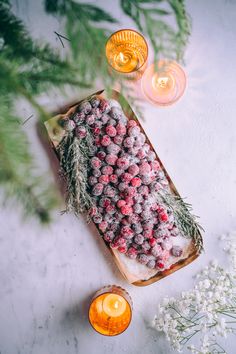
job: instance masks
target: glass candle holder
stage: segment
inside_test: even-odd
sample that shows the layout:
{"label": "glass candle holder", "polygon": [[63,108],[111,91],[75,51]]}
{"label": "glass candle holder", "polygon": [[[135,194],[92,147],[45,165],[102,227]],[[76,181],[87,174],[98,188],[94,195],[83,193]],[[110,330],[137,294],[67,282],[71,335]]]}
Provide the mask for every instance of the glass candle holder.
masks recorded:
{"label": "glass candle holder", "polygon": [[149,66],[142,77],[141,85],[143,93],[148,100],[157,105],[163,106],[170,105],[177,101],[183,94],[185,90],[186,86],[186,76],[184,71],[180,65],[173,61],[160,60],[158,63]]}
{"label": "glass candle holder", "polygon": [[90,305],[89,312],[89,320],[92,327],[99,333],[108,336],[114,336],[120,334],[125,331],[128,327],[131,321],[132,315],[132,301],[130,296],[125,290],[117,286],[114,285],[110,286],[106,286],[96,292],[94,296]]}
{"label": "glass candle holder", "polygon": [[148,53],[148,47],[146,41],[143,36],[139,33],[133,30],[128,29],[124,29],[116,32],[111,35],[106,44],[106,57],[108,62],[113,69],[120,73],[131,73],[142,69],[147,61]]}

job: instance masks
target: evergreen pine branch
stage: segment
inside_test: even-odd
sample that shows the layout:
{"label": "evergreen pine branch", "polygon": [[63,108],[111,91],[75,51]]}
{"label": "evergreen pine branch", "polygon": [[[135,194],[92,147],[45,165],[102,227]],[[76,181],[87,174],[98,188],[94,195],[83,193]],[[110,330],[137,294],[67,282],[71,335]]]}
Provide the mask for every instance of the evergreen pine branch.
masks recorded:
{"label": "evergreen pine branch", "polygon": [[[151,42],[156,56],[162,56],[168,59],[174,59],[179,61],[183,61],[184,52],[190,34],[191,26],[190,19],[185,10],[185,5],[183,0],[167,0],[169,10],[167,11],[161,7],[163,2],[159,0],[121,0],[121,6],[125,14],[129,16],[135,23],[140,31],[147,35]],[[165,21],[168,16],[174,16],[177,27],[177,31]]]}
{"label": "evergreen pine branch", "polygon": [[29,150],[28,142],[18,117],[11,113],[12,109],[2,98],[0,104],[0,180],[0,186],[4,187],[3,191],[6,198],[10,198],[19,202],[26,215],[34,215],[43,223],[49,222],[50,218],[49,212],[56,203],[55,192],[51,186],[45,188],[44,185],[45,178],[39,178],[34,176],[35,168]]}

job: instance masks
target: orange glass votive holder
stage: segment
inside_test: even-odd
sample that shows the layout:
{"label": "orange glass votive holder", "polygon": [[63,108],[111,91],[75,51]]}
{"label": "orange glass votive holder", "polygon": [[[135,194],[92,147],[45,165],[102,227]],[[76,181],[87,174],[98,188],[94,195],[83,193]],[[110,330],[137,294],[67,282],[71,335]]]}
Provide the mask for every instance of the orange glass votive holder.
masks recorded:
{"label": "orange glass votive holder", "polygon": [[116,71],[120,73],[131,73],[139,70],[144,67],[147,60],[148,54],[148,47],[146,41],[142,35],[134,30],[128,29],[124,29],[113,33],[107,41],[106,46],[106,57],[108,62],[112,68]]}
{"label": "orange glass votive holder", "polygon": [[109,286],[106,286],[96,292],[94,296],[90,305],[89,312],[89,320],[92,327],[99,333],[103,335],[110,336],[114,336],[120,334],[125,331],[128,327],[131,321],[132,315],[132,301],[130,296],[125,290],[120,287],[113,285]]}
{"label": "orange glass votive holder", "polygon": [[162,106],[170,105],[176,102],[183,94],[185,90],[186,86],[186,76],[184,71],[181,66],[174,61],[161,60],[156,63],[148,67],[142,77],[141,85],[143,94],[148,100],[157,105]]}

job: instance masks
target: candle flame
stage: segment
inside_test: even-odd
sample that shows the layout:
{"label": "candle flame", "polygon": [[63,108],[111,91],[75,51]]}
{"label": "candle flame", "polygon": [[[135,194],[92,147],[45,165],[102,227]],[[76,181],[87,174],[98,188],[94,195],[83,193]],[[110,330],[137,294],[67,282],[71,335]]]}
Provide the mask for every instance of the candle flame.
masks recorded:
{"label": "candle flame", "polygon": [[157,82],[159,87],[164,88],[166,87],[169,79],[167,78],[169,77],[161,77],[159,78],[158,78]]}

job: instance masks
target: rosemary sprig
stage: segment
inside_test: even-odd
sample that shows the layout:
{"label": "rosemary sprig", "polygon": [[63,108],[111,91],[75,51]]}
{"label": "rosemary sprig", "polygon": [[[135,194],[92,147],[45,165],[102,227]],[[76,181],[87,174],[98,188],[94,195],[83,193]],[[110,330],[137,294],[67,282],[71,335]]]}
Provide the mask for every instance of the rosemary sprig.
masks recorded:
{"label": "rosemary sprig", "polygon": [[65,177],[67,181],[67,190],[68,192],[66,202],[66,212],[74,212],[76,216],[86,211],[94,204],[91,196],[88,191],[87,178],[88,165],[89,161],[89,156],[92,152],[92,140],[89,133],[87,139],[79,139],[72,134],[73,133],[68,133],[63,139],[59,145],[57,151],[60,156],[60,164],[62,172]]}
{"label": "rosemary sprig", "polygon": [[183,237],[192,238],[196,247],[198,253],[201,253],[203,250],[203,243],[200,231],[201,229],[203,232],[203,229],[197,221],[197,216],[192,214],[192,206],[184,201],[181,197],[173,194],[169,192],[161,192],[159,191],[156,195],[157,200],[165,205],[173,212],[177,226],[182,233]]}

